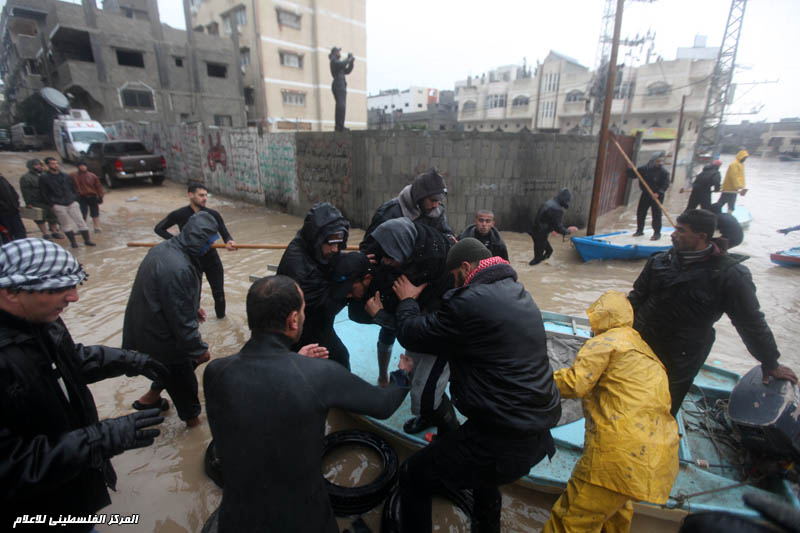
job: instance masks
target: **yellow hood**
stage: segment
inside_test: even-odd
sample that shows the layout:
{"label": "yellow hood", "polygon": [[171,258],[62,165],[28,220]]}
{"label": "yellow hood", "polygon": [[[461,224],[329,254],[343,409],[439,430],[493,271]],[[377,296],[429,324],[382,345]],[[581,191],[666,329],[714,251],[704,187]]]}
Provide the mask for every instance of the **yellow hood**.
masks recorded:
{"label": "yellow hood", "polygon": [[749,157],[749,153],[745,150],[742,150],[737,153],[736,158],[737,161],[742,162],[743,159]]}
{"label": "yellow hood", "polygon": [[619,327],[632,327],[634,316],[633,310],[625,294],[618,291],[610,290],[605,293],[588,308],[587,313],[592,329],[595,334],[599,334],[611,329]]}

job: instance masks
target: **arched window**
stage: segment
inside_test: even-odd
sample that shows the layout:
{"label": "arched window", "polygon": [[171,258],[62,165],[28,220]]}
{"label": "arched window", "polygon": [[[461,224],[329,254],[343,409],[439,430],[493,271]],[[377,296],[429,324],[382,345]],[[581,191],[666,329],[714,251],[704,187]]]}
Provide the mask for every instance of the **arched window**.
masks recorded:
{"label": "arched window", "polygon": [[512,107],[517,108],[527,108],[530,102],[530,98],[528,96],[520,95],[513,98],[512,103]]}
{"label": "arched window", "polygon": [[647,88],[647,96],[665,96],[669,94],[671,90],[671,86],[664,82],[659,81],[651,84]]}

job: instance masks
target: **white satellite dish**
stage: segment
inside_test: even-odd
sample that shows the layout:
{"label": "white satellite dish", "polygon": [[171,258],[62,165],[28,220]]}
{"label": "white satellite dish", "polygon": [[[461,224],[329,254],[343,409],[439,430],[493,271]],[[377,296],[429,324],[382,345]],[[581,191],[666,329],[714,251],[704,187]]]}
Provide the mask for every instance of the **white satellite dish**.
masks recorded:
{"label": "white satellite dish", "polygon": [[69,112],[70,106],[68,98],[58,90],[51,87],[44,87],[39,91],[40,96],[49,104],[61,113],[65,114]]}

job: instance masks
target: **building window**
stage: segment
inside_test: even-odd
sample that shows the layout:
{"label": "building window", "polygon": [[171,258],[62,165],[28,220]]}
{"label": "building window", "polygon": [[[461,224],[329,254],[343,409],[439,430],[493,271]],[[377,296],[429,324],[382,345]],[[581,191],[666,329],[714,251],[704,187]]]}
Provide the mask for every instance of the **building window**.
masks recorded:
{"label": "building window", "polygon": [[205,26],[201,25],[199,25],[194,28],[194,31],[200,33],[204,33],[205,31]]}
{"label": "building window", "polygon": [[465,114],[474,113],[476,110],[476,103],[472,101],[467,101],[469,102],[465,102],[462,108],[462,113]]}
{"label": "building window", "polygon": [[671,118],[667,118],[666,121],[667,124],[671,124],[673,120]]}
{"label": "building window", "polygon": [[244,95],[245,105],[250,106],[254,104],[255,100],[255,92],[254,88],[250,87],[246,87],[244,90]]}
{"label": "building window", "polygon": [[226,14],[222,15],[223,29],[226,35],[230,35],[232,33],[232,29],[234,22],[237,27],[245,26],[247,21],[246,14],[246,10],[244,6],[240,6]]}
{"label": "building window", "polygon": [[27,67],[29,74],[34,75],[41,75],[41,70],[40,65],[38,60],[34,59],[29,59],[27,62]]}
{"label": "building window", "polygon": [[672,88],[667,84],[663,82],[655,82],[647,87],[647,96],[665,96],[669,94]]}
{"label": "building window", "polygon": [[210,77],[223,78],[227,78],[227,66],[223,64],[212,63],[208,62],[207,65],[207,75]]}
{"label": "building window", "polygon": [[118,64],[121,66],[125,66],[143,68],[145,67],[144,63],[143,52],[117,49],[116,52]]}
{"label": "building window", "polygon": [[409,107],[409,103],[407,101],[404,105],[405,107]]}
{"label": "building window", "polygon": [[277,18],[279,26],[285,26],[296,29],[300,29],[301,25],[301,16],[292,12],[282,9],[276,9],[277,14]]}
{"label": "building window", "polygon": [[214,22],[206,26],[207,32],[210,35],[219,35],[219,27],[217,22]]}
{"label": "building window", "polygon": [[291,91],[286,90],[282,92],[282,99],[284,105],[297,106],[305,106],[305,92]]}
{"label": "building window", "polygon": [[250,48],[245,47],[240,49],[240,66],[245,67],[251,64]]}
{"label": "building window", "polygon": [[529,97],[525,96],[516,96],[512,101],[512,107],[517,108],[528,108],[530,101]]}
{"label": "building window", "polygon": [[286,51],[279,51],[280,57],[280,61],[281,65],[296,68],[303,68],[303,56],[304,55]]}
{"label": "building window", "polygon": [[495,94],[493,95],[488,95],[487,100],[487,108],[502,108],[506,107],[506,94]]}
{"label": "building window", "polygon": [[180,116],[180,122],[187,122],[189,118],[190,115],[187,113],[181,113]]}
{"label": "building window", "polygon": [[232,117],[229,115],[214,115],[214,122],[215,126],[223,126],[232,127]]}
{"label": "building window", "polygon": [[421,103],[420,105],[418,102],[417,106],[418,108],[422,108],[423,107]]}
{"label": "building window", "polygon": [[183,67],[183,58],[181,57],[176,57],[174,58],[175,62],[175,66],[178,67]]}
{"label": "building window", "polygon": [[151,91],[145,90],[126,89],[121,91],[121,95],[123,107],[131,109],[150,110],[155,110],[154,106],[153,95]]}
{"label": "building window", "polygon": [[584,93],[579,90],[574,90],[567,93],[566,98],[566,102],[579,102],[584,100]]}

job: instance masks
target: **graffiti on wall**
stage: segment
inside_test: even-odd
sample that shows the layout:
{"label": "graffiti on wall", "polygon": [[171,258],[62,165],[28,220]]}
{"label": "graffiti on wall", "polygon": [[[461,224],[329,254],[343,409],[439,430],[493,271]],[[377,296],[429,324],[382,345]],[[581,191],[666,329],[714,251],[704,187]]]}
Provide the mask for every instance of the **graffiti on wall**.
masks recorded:
{"label": "graffiti on wall", "polygon": [[257,147],[257,135],[255,131],[251,131],[244,129],[238,129],[229,131],[231,154],[230,161],[232,168],[234,187],[236,190],[241,191],[257,193],[261,192],[258,168]]}
{"label": "graffiti on wall", "polygon": [[296,149],[293,135],[275,134],[266,133],[258,140],[257,161],[261,185],[266,202],[285,206],[291,203],[298,203],[298,193],[296,175]]}
{"label": "graffiti on wall", "polygon": [[324,140],[298,139],[296,153],[297,183],[300,190],[311,203],[327,201],[335,205],[341,209],[346,208],[345,201],[350,192],[351,182],[351,156],[352,148],[349,140],[333,140],[329,138]]}
{"label": "graffiti on wall", "polygon": [[208,143],[207,160],[209,168],[212,172],[216,170],[217,165],[221,166],[223,170],[227,170],[227,151],[221,140],[221,133],[218,129],[216,132],[216,141],[213,136],[213,132],[208,132]]}

